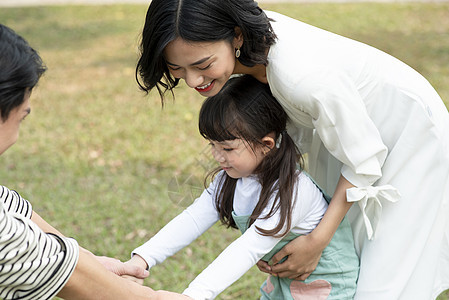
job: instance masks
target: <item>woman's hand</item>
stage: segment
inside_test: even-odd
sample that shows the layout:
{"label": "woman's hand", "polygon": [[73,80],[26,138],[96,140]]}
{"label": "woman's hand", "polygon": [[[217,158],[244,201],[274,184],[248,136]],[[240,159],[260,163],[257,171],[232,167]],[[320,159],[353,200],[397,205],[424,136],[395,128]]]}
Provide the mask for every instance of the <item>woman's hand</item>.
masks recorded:
{"label": "woman's hand", "polygon": [[[346,190],[355,186],[342,176],[340,178],[331,201],[327,210],[317,227],[308,235],[300,236],[289,243],[276,254],[272,259],[271,274],[281,277],[287,277],[291,279],[304,280],[314,271],[321,257],[322,252],[331,240],[339,225],[352,204],[346,201]],[[287,256],[287,260],[282,263],[278,264],[278,262]]]}
{"label": "woman's hand", "polygon": [[[312,234],[300,236],[289,243],[280,250],[272,259],[271,274],[276,276],[299,280],[304,280],[315,270],[325,246],[321,243],[314,240]],[[283,263],[277,263],[281,260],[287,256],[287,258]]]}

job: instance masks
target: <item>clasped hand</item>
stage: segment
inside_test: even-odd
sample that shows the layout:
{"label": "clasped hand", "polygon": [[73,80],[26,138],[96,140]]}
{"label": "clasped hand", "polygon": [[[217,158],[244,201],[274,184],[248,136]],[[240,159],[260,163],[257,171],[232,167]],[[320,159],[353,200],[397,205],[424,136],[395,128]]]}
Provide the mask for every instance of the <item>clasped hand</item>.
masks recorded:
{"label": "clasped hand", "polygon": [[[303,236],[300,236],[292,241],[282,248],[279,252],[275,254],[271,260],[271,265],[264,261],[260,260],[257,264],[260,271],[276,276],[284,278],[288,278],[298,280],[305,280],[316,268],[321,257],[323,248],[315,243],[310,235]],[[288,257],[283,263],[279,263],[284,257]]]}
{"label": "clasped hand", "polygon": [[108,270],[120,276],[138,283],[142,285],[145,278],[149,276],[149,271],[147,271],[145,266],[136,262],[136,259],[131,259],[124,263],[117,259],[104,256],[96,256],[96,259]]}

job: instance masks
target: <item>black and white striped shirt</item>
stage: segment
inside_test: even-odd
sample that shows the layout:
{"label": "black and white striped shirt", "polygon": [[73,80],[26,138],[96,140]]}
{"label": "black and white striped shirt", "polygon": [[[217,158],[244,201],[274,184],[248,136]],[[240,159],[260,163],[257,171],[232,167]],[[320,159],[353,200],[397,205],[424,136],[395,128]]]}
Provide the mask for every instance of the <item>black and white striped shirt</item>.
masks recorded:
{"label": "black and white striped shirt", "polygon": [[38,226],[29,219],[32,214],[32,205],[16,192],[0,185],[0,299],[52,299],[66,283],[74,270],[78,260],[79,250],[77,242],[73,239],[61,237],[51,234],[44,233]]}

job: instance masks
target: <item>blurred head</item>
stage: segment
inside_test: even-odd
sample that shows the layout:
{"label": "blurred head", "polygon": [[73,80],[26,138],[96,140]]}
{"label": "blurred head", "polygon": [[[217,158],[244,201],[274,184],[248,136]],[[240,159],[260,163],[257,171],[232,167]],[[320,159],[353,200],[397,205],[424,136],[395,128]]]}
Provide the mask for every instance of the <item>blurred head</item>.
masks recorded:
{"label": "blurred head", "polygon": [[32,90],[38,82],[40,77],[46,70],[41,59],[36,51],[21,37],[12,30],[4,25],[0,24],[0,121],[0,154],[16,142],[18,135],[21,121],[30,113],[29,98]]}
{"label": "blurred head", "polygon": [[235,50],[239,49],[241,53],[238,60],[243,66],[251,67],[257,64],[267,65],[266,53],[270,46],[274,43],[275,37],[268,18],[253,0],[153,0],[150,5],[147,14],[140,47],[141,54],[136,71],[136,78],[141,88],[147,93],[156,86],[162,98],[167,90],[172,91],[182,77],[190,87],[195,88],[204,95],[209,96],[215,95],[222,88],[232,72],[236,61]]}

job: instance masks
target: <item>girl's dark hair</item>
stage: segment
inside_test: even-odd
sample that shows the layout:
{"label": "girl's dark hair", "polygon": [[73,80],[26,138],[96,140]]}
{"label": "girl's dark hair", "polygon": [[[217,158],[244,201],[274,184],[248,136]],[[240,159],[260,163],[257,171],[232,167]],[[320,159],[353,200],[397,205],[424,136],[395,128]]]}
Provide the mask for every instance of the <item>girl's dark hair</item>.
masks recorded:
{"label": "girl's dark hair", "polygon": [[24,101],[26,91],[32,89],[38,83],[39,79],[46,69],[39,55],[22,37],[18,35],[11,29],[4,25],[0,24],[0,104],[1,118],[4,122],[7,120],[11,111],[15,108],[21,105]]}
{"label": "girl's dark hair", "polygon": [[184,40],[194,42],[205,42],[226,40],[231,43],[236,34],[235,29],[239,26],[243,35],[243,44],[240,49],[241,53],[239,60],[244,66],[253,66],[257,64],[267,64],[266,51],[275,41],[276,37],[270,24],[270,20],[254,0],[152,0],[147,12],[140,48],[140,56],[136,69],[136,79],[141,89],[147,93],[156,86],[163,102],[163,95],[168,90],[173,94],[174,87],[178,84],[179,80],[171,76],[163,55],[163,51],[167,44],[179,37]]}
{"label": "girl's dark hair", "polygon": [[[262,188],[259,200],[250,218],[249,226],[259,218],[269,218],[278,211],[280,212],[280,222],[273,230],[265,230],[257,228],[261,234],[274,236],[286,234],[291,229],[291,218],[296,180],[299,173],[297,171],[298,164],[302,165],[302,158],[294,142],[286,131],[287,115],[281,106],[272,95],[267,84],[263,84],[251,76],[245,75],[230,79],[218,94],[205,100],[201,109],[199,119],[199,131],[204,138],[218,142],[227,140],[242,139],[250,144],[254,152],[255,147],[266,147],[260,140],[270,133],[274,133],[276,142],[281,134],[282,136],[279,148],[274,147],[268,152],[255,171]],[[234,193],[237,180],[224,173],[218,178],[221,189],[215,193],[215,203],[223,224],[237,228],[232,216]],[[271,197],[276,194],[268,215],[261,216],[262,211],[269,205]],[[208,175],[214,177],[220,170],[219,168]]]}

